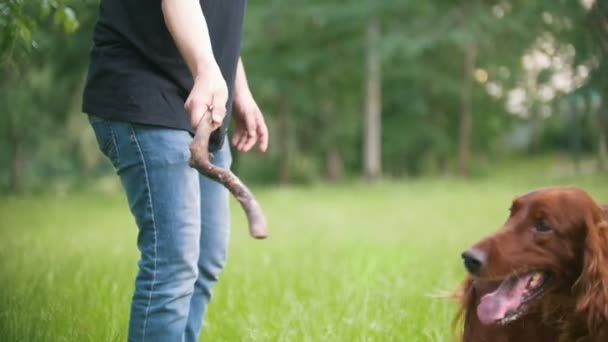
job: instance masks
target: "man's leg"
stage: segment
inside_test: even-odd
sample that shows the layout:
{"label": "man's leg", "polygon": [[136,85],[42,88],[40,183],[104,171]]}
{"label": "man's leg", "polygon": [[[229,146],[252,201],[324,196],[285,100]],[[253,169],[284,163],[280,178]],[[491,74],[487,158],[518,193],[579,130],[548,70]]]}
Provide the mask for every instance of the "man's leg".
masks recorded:
{"label": "man's leg", "polygon": [[113,162],[126,191],[130,207],[139,228],[137,244],[141,254],[132,305],[129,327],[129,341],[146,342],[159,341],[166,342],[183,342],[194,284],[198,275],[197,263],[199,250],[200,228],[200,193],[198,172],[188,166],[190,135],[183,131],[111,121],[92,122],[99,140],[103,132],[109,135],[109,143],[101,137],[100,145]]}
{"label": "man's leg", "polygon": [[[230,228],[229,193],[222,185],[203,176],[200,176],[201,210],[201,222],[200,253],[198,263],[199,276],[196,282],[191,302],[185,341],[190,342],[198,341],[199,334],[204,316],[211,297],[211,289],[216,282],[226,262]],[[215,153],[212,162],[218,166],[229,169],[231,165],[231,154],[227,139],[223,147]]]}

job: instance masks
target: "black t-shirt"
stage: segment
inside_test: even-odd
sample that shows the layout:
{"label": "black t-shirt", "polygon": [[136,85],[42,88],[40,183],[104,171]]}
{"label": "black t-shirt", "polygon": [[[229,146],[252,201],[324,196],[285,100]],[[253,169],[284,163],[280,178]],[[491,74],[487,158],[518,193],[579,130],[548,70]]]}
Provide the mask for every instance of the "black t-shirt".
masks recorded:
{"label": "black t-shirt", "polygon": [[[94,33],[94,40],[88,76],[83,97],[83,112],[108,119],[168,127],[191,131],[189,116],[184,108],[184,103],[193,85],[193,79],[187,65],[181,56],[165,24],[160,0],[102,0]],[[217,150],[223,142],[232,106],[235,74],[240,51],[241,37],[246,0],[200,0],[201,6],[207,23],[214,55],[228,87],[229,93],[226,118],[222,127],[211,136],[210,149]]]}

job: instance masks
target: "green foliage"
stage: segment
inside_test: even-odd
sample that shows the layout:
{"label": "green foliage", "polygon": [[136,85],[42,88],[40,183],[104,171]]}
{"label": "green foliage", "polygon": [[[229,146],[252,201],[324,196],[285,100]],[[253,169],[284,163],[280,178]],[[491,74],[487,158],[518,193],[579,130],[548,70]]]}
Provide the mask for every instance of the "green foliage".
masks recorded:
{"label": "green foliage", "polygon": [[[382,157],[385,174],[395,176],[454,173],[457,160],[461,115],[466,101],[472,109],[471,153],[474,161],[498,160],[510,153],[561,151],[591,152],[597,150],[599,133],[607,130],[596,123],[606,112],[604,96],[608,77],[606,32],[601,31],[608,19],[600,1],[590,8],[582,6],[580,1],[555,0],[547,1],[506,0],[457,2],[442,0],[412,2],[396,0],[368,1],[340,0],[288,1],[265,0],[249,2],[242,52],[253,93],[264,111],[271,129],[271,150],[265,155],[243,155],[235,158],[235,167],[245,179],[264,183],[282,181],[309,183],[328,177],[347,177],[359,175],[362,163],[363,127],[366,81],[366,25],[371,14],[380,19],[381,37],[378,47],[382,65]],[[55,174],[86,175],[107,171],[106,164],[91,142],[90,130],[80,114],[80,99],[98,1],[6,0],[0,4],[0,121],[1,137],[0,162],[11,167],[0,171],[0,189],[24,188],[53,179]],[[556,91],[550,99],[542,98],[540,89],[551,85],[555,77],[565,71],[587,70],[576,86]],[[462,92],[467,78],[464,71],[464,54],[471,46],[477,51],[472,98],[464,101]],[[541,50],[552,64],[539,71],[529,71],[523,58]],[[526,113],[513,114],[508,105],[514,88],[526,93],[522,106]],[[574,135],[570,129],[573,112],[581,117],[580,130]],[[19,164],[24,170],[23,186],[14,185]],[[571,96],[577,96],[584,105],[570,106]],[[15,156],[20,149],[27,157],[21,164]]]}
{"label": "green foliage", "polygon": [[[57,174],[67,172],[66,165],[78,164],[77,154],[68,152],[78,148],[79,135],[67,135],[66,124],[79,108],[79,93],[87,63],[87,47],[90,43],[90,31],[77,31],[82,22],[90,28],[95,14],[96,3],[91,1],[30,1],[10,0],[0,5],[0,34],[3,38],[0,54],[0,106],[4,109],[0,114],[0,140],[5,153],[0,154],[7,173],[3,178],[9,180],[0,185],[1,189],[9,187],[14,191],[20,191],[49,179],[54,179]],[[81,166],[76,173],[70,166],[70,174],[80,174],[83,170]],[[77,20],[75,9],[83,11]]]}
{"label": "green foliage", "polygon": [[[532,50],[539,36],[551,33],[557,49],[588,40],[589,34],[584,25],[587,13],[579,3],[564,1],[509,1],[457,3],[449,1],[409,2],[387,0],[375,2],[335,1],[292,2],[285,4],[278,2],[261,2],[250,5],[244,53],[254,89],[272,120],[285,113],[296,130],[286,134],[296,154],[317,161],[320,171],[325,168],[326,153],[335,141],[348,172],[357,173],[360,164],[361,124],[364,90],[365,23],[371,12],[379,15],[382,22],[381,54],[383,59],[383,152],[384,170],[395,175],[452,172],[458,139],[463,85],[463,52],[469,44],[476,44],[478,52],[476,68],[486,73],[488,79],[475,84],[473,99],[473,154],[481,158],[498,156],[509,149],[509,134],[523,122],[532,125],[539,103],[529,103],[532,116],[522,119],[508,112],[505,104],[509,90],[523,85],[527,72],[522,64],[522,56]],[[536,150],[569,150],[569,132],[558,128],[569,124],[561,118],[559,105],[554,105],[554,115],[544,121],[548,123],[544,133],[561,138],[544,140]],[[499,97],[490,96],[486,89],[488,81],[501,87],[503,94]],[[570,66],[574,69],[598,53],[589,51],[588,57],[578,59]],[[547,71],[539,82],[547,84],[555,73]],[[278,107],[282,97],[289,97],[288,109]],[[274,154],[265,163],[278,163],[282,156]],[[274,124],[274,136],[285,139],[277,130],[281,125]],[[593,149],[591,145],[583,144],[585,150]],[[580,114],[588,116],[588,107]],[[551,103],[561,101],[558,95]]]}
{"label": "green foliage", "polygon": [[55,26],[59,27],[66,33],[71,33],[77,30],[80,25],[73,8],[70,6],[69,1],[51,0],[5,0],[0,5],[0,66],[5,63],[13,64],[17,63],[16,58],[20,58],[37,48],[39,43],[36,39],[36,35],[44,24],[52,21]]}

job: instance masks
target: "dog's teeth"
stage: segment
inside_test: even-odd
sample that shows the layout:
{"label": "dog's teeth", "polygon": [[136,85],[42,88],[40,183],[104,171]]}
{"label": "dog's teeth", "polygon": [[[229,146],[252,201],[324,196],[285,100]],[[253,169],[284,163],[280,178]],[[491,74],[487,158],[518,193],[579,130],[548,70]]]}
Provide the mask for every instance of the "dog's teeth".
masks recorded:
{"label": "dog's teeth", "polygon": [[537,272],[533,274],[529,282],[529,287],[536,287],[541,284],[540,283],[542,279],[542,274],[539,272]]}

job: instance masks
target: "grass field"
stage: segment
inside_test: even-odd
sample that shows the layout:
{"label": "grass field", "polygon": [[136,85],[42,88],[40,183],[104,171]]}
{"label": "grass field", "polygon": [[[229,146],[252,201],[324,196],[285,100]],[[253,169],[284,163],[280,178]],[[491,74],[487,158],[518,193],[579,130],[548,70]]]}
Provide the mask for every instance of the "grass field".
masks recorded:
{"label": "grass field", "polygon": [[[264,242],[248,238],[241,211],[234,204],[232,239],[229,263],[215,292],[202,339],[206,341],[450,341],[452,334],[449,326],[456,307],[444,297],[456,287],[464,274],[459,255],[470,243],[498,227],[505,220],[510,200],[514,195],[539,186],[562,184],[583,186],[599,199],[608,200],[608,175],[575,176],[552,172],[548,165],[540,164],[534,168],[510,169],[476,181],[445,179],[387,182],[372,186],[357,183],[335,186],[320,185],[308,188],[258,188],[257,192],[269,218],[272,237]],[[0,198],[0,341],[124,341],[137,257],[135,245],[136,229],[122,195],[89,192],[70,196],[14,197]]]}

